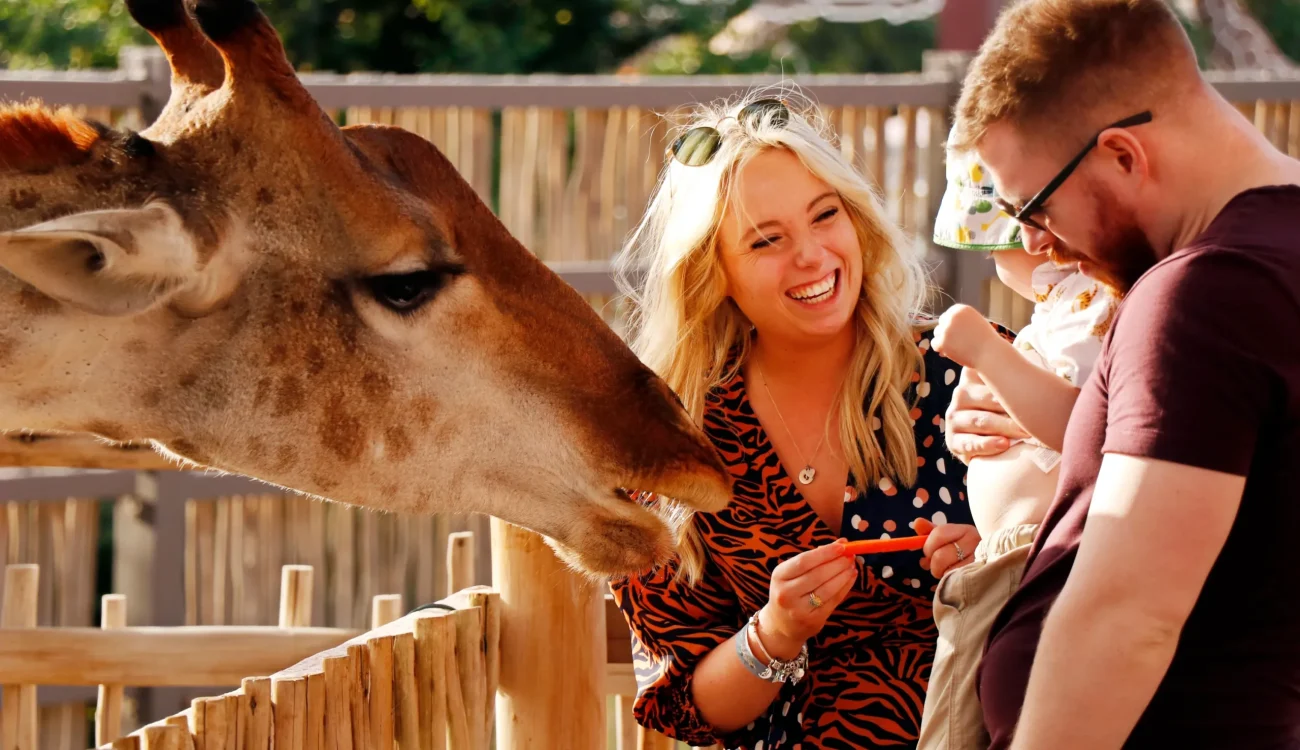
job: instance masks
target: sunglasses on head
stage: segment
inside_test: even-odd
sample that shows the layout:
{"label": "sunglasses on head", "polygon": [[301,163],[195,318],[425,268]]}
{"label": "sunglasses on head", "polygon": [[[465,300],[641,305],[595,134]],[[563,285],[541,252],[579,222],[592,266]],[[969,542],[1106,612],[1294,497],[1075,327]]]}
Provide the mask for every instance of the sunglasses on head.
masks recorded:
{"label": "sunglasses on head", "polygon": [[1152,114],[1149,110],[1111,124],[1098,131],[1087,144],[1043,189],[1022,206],[1016,206],[1001,198],[997,199],[1000,207],[1020,223],[1041,231],[1048,231],[1041,223],[1033,219],[1033,215],[1041,211],[1043,205],[1076,169],[1083,160],[1098,143],[1101,136],[1105,131],[1116,128],[1125,128],[1151,122]]}
{"label": "sunglasses on head", "polygon": [[[711,126],[700,126],[689,130],[676,139],[669,150],[674,159],[687,166],[695,167],[707,164],[719,150],[722,137],[720,131]],[[789,120],[790,112],[784,101],[777,99],[760,99],[742,108],[735,117],[742,125],[751,125],[760,121],[771,113],[771,122],[778,127],[784,127]]]}

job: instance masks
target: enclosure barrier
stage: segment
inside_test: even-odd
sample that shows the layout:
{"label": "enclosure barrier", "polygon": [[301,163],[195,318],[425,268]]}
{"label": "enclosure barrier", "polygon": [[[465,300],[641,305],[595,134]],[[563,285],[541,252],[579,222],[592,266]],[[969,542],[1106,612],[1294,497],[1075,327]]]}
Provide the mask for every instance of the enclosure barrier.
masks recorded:
{"label": "enclosure barrier", "polygon": [[215,698],[196,699],[190,710],[143,728],[100,749],[127,750],[158,748],[208,750],[347,750],[398,746],[431,750],[450,747],[487,750],[494,718],[493,705],[500,665],[498,640],[500,625],[498,596],[486,588],[460,592],[442,602],[454,611],[434,609],[414,612],[266,677],[244,679],[240,689]]}
{"label": "enclosure barrier", "polygon": [[[513,650],[537,669],[508,670],[503,678],[501,722],[524,728],[502,730],[519,748],[654,747],[655,735],[635,725],[630,708],[635,691],[629,629],[604,587],[571,574],[538,536],[506,524],[498,527],[490,545],[487,534],[446,533],[447,525],[413,526],[420,555],[406,557],[401,539],[367,536],[367,512],[312,500],[308,509],[294,496],[265,496],[265,486],[242,478],[189,472],[6,470],[0,476],[0,562],[40,563],[38,625],[77,626],[94,638],[92,603],[97,567],[94,563],[95,518],[111,511],[115,526],[114,594],[105,608],[120,600],[131,625],[268,625],[285,609],[292,587],[330,592],[298,601],[306,610],[298,619],[279,618],[284,628],[329,624],[350,638],[371,625],[371,605],[364,618],[339,616],[339,600],[352,576],[358,576],[350,595],[370,599],[366,591],[401,590],[407,602],[433,602],[471,582],[499,581],[518,642]],[[199,634],[257,634],[257,630],[152,628],[135,634],[187,633],[198,654],[206,652],[216,666],[192,662],[191,674],[227,681],[199,687],[195,677],[172,676],[146,688],[142,680],[124,681],[124,719],[128,730],[190,707],[193,697],[212,695],[239,684],[243,676],[269,674],[289,665],[283,660],[215,672],[230,667]],[[95,681],[59,685],[42,678],[38,697],[41,750],[82,750],[93,742],[94,728],[87,729],[87,705],[96,702]],[[332,537],[342,532],[334,521],[355,515],[356,550],[323,551],[303,541],[329,530]],[[419,575],[393,580],[382,565],[365,565],[372,549],[384,549],[383,560],[395,555],[419,569]],[[302,583],[287,583],[280,572],[283,562],[315,564],[316,568],[296,566]],[[441,579],[431,597],[426,574],[438,561]],[[123,529],[123,518],[138,516],[148,524],[139,530]],[[226,597],[225,620],[205,602],[218,603]],[[584,717],[574,725],[558,727],[566,715]],[[140,662],[118,662],[117,669],[137,668]],[[573,742],[575,726],[589,746]],[[483,567],[490,547],[492,565],[484,576]],[[152,668],[164,674],[179,661]],[[14,651],[6,658],[31,657],[26,651]],[[272,592],[271,601],[250,605]],[[38,665],[31,674],[47,676]],[[363,587],[359,578],[375,578]]]}
{"label": "enclosure barrier", "polygon": [[[36,628],[14,631],[32,621],[24,618],[35,609],[40,571],[36,565],[10,565],[5,576],[5,594],[0,610],[5,629],[0,630],[0,675],[28,690],[18,692],[17,702],[4,701],[21,718],[0,717],[5,750],[48,749],[36,734],[38,720],[24,701],[37,684],[98,686],[93,743],[98,747],[147,747],[146,738],[153,734],[155,742],[170,742],[170,730],[158,728],[170,722],[190,728],[196,705],[224,701],[214,712],[210,725],[232,711],[256,711],[255,705],[227,709],[228,698],[243,695],[252,703],[257,695],[249,692],[249,674],[288,677],[282,668],[349,639],[370,641],[374,635],[344,628],[310,628],[313,609],[313,568],[305,565],[282,566],[278,627],[218,626],[167,628],[125,627],[127,598],[117,593],[102,597],[102,628]],[[631,712],[633,692],[628,635],[620,613],[607,596],[604,605],[605,680],[595,688],[612,697],[613,747],[619,750],[672,750],[680,745],[672,740],[635,724]],[[190,710],[122,736],[123,688],[133,686],[184,686],[198,683],[240,685],[242,689],[218,698],[197,698]],[[482,588],[465,589],[455,582],[468,580],[474,534],[458,532],[447,549],[449,588],[463,593],[443,602],[471,601],[490,592]],[[371,629],[379,628],[400,618],[403,604],[401,595],[378,595],[372,602]],[[547,730],[563,747],[571,729],[556,720]],[[546,676],[523,674],[524,684],[548,693]],[[591,724],[596,727],[606,726],[602,711]],[[373,677],[362,689],[368,696],[373,690]],[[527,746],[527,736],[515,737],[519,747]],[[230,748],[260,747],[246,742]],[[457,709],[448,705],[449,718]],[[364,674],[353,667],[350,675]],[[499,675],[499,666],[488,673]],[[366,665],[374,673],[373,660]]]}
{"label": "enclosure barrier", "polygon": [[[143,748],[211,750],[321,750],[401,747],[428,750],[445,747],[484,750],[489,747],[500,668],[500,596],[483,586],[463,590],[431,607],[400,617],[401,601],[392,595],[375,597],[373,630],[360,634],[340,629],[305,627],[311,611],[311,569],[304,566],[284,567],[279,627],[237,627],[121,628],[126,601],[118,595],[105,596],[103,628],[34,628],[39,568],[33,565],[10,565],[5,570],[5,594],[0,617],[0,673],[5,679],[0,735],[5,750],[37,750],[36,684],[99,684],[95,745],[116,750]],[[194,684],[240,684],[240,688],[220,696],[196,699],[188,710],[119,737],[122,686],[137,684]]]}

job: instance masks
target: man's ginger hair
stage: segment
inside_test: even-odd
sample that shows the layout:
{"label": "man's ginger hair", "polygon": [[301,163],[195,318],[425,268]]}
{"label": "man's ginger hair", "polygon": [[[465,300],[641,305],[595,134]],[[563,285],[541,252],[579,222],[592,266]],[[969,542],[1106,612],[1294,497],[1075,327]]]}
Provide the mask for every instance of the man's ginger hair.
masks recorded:
{"label": "man's ginger hair", "polygon": [[1005,121],[1022,134],[1035,133],[1073,147],[1109,122],[1150,109],[1159,118],[1158,105],[1201,81],[1195,51],[1177,14],[1165,0],[1020,0],[1004,11],[969,68],[955,114],[955,127],[947,145],[960,152],[977,146],[991,125]]}

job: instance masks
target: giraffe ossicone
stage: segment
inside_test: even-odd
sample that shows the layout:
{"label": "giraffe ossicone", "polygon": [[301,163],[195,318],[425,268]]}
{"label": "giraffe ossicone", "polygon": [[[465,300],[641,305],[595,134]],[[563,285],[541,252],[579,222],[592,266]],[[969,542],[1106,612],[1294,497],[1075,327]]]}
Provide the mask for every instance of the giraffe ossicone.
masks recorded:
{"label": "giraffe ossicone", "polygon": [[514,238],[443,155],[427,140],[392,126],[336,126],[298,81],[277,34],[252,0],[198,0],[189,12],[179,0],[127,0],[131,14],[163,48],[172,68],[172,97],[154,124],[139,133],[123,133],[35,103],[0,107],[0,431],[92,433],[116,442],[146,440],[177,460],[260,478],[281,487],[351,504],[402,512],[480,512],[538,531],[573,567],[594,575],[631,574],[668,559],[675,537],[662,518],[629,501],[622,487],[657,492],[708,513],[730,500],[730,477],[712,445],[657,376],[644,366],[586,302]]}

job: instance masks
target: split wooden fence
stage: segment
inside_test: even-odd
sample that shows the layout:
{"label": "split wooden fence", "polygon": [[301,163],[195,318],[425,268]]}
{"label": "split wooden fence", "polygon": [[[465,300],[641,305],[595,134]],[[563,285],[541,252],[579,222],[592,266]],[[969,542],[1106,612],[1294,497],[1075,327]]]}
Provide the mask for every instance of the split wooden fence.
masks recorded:
{"label": "split wooden fence", "polygon": [[[284,567],[286,577],[274,576],[279,601],[255,603],[264,591],[265,570],[251,572],[241,589],[234,562],[279,541],[263,532],[297,528],[293,525],[225,523],[236,532],[218,534],[216,519],[295,517],[294,513],[368,515],[368,511],[312,501],[318,508],[294,511],[296,497],[225,494],[260,486],[243,479],[178,473],[11,470],[0,482],[0,535],[0,563],[33,562],[31,584],[16,588],[0,578],[0,598],[6,601],[35,592],[31,601],[3,616],[22,627],[41,626],[18,636],[0,632],[0,674],[7,680],[40,676],[36,746],[44,750],[79,750],[88,746],[93,732],[86,713],[99,680],[117,681],[119,700],[114,702],[125,728],[134,728],[210,698],[249,675],[270,675],[330,640],[350,637],[375,624],[370,594],[364,619],[337,620],[343,608],[321,608],[321,602],[366,575],[391,572],[381,564],[339,575],[335,548],[355,543],[357,535],[340,542],[337,524],[311,524],[303,536],[334,551],[313,557],[294,555],[294,544],[282,544],[283,557],[263,554],[250,562],[280,573],[280,559],[310,563]],[[630,714],[634,690],[629,636],[621,614],[604,595],[593,600],[582,582],[570,581],[543,543],[518,531],[526,552],[542,559],[495,576],[534,597],[519,603],[516,651],[532,647],[528,634],[545,640],[547,628],[571,629],[562,610],[547,602],[548,594],[571,602],[593,601],[601,610],[582,609],[588,621],[581,658],[598,660],[603,700],[598,721],[616,748],[675,747],[671,741],[635,726]],[[437,562],[425,554],[414,563],[422,569],[440,569],[441,581],[406,579],[394,595],[376,599],[400,610],[400,602],[430,602],[492,578],[480,576],[490,534],[451,530],[442,540],[412,538],[411,543],[439,550]],[[95,581],[110,571],[112,579],[135,581],[127,575],[143,560],[144,582],[131,597],[116,593],[105,598],[98,625],[114,632],[96,630],[84,601],[94,602]],[[118,528],[121,557],[105,572],[106,556],[93,554],[100,519],[147,518],[151,529]],[[207,589],[225,586],[226,614],[240,611],[228,599],[243,600],[242,615],[219,621],[193,602],[222,602]],[[183,546],[170,545],[168,514],[188,522],[178,531]],[[158,615],[186,613],[184,621],[159,622],[139,613],[151,604]],[[279,627],[330,626],[294,633],[294,644],[272,626],[279,614]],[[528,625],[533,607],[555,613]],[[401,559],[400,547],[384,546],[384,557]],[[371,591],[385,591],[383,576],[367,585]],[[411,590],[437,590],[436,596],[409,596]],[[166,599],[185,601],[185,608],[163,606]],[[183,581],[183,588],[161,588],[167,580]],[[519,672],[520,682],[537,682],[538,676]],[[537,570],[536,579],[520,578],[519,571]],[[333,622],[321,621],[320,612],[333,613]],[[432,529],[450,527],[442,518]],[[236,551],[214,555],[213,548]],[[309,596],[312,587],[326,595]],[[0,707],[13,704],[0,696]]]}
{"label": "split wooden fence", "polygon": [[[311,567],[285,566],[278,627],[184,626],[173,628],[125,627],[125,597],[105,596],[102,628],[35,628],[40,569],[33,565],[13,565],[6,568],[3,607],[0,611],[0,675],[4,676],[0,737],[6,750],[38,749],[37,683],[98,685],[95,746],[117,750],[163,748],[210,750],[268,750],[272,747],[294,750],[385,748],[454,748],[487,750],[494,723],[494,706],[500,670],[500,597],[484,586],[464,590],[433,608],[401,616],[400,596],[377,596],[372,603],[372,629],[365,633],[345,629],[310,627]],[[240,688],[219,696],[195,698],[189,709],[126,734],[122,732],[123,685],[183,684],[194,679],[206,684],[237,684]]]}

